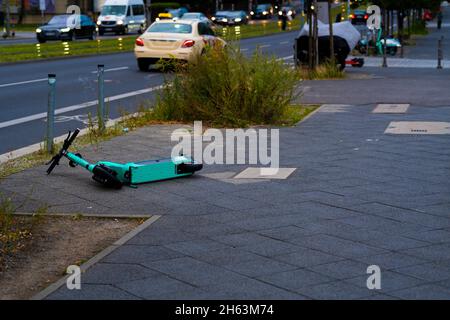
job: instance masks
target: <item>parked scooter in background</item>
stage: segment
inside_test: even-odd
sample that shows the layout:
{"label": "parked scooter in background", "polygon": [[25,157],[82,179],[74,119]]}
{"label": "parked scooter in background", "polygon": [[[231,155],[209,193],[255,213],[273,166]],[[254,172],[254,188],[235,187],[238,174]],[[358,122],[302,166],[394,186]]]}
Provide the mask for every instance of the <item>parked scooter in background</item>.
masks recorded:
{"label": "parked scooter in background", "polygon": [[[374,35],[373,31],[369,31],[366,36],[366,37],[361,39],[358,44],[356,48],[361,54],[366,54],[369,47],[370,48],[376,48],[375,52],[379,55],[383,55],[383,49],[384,41],[382,29],[379,29],[377,32],[376,38],[374,41]],[[402,47],[402,45],[399,40],[389,35],[386,41],[386,50],[387,54],[394,56],[397,54],[398,49]]]}

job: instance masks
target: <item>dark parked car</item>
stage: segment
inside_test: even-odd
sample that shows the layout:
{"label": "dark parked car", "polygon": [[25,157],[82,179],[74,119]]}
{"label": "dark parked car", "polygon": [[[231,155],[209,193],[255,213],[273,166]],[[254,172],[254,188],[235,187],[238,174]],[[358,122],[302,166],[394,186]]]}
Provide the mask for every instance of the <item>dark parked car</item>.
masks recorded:
{"label": "dark parked car", "polygon": [[96,37],[96,26],[92,20],[88,16],[80,15],[80,24],[79,28],[75,28],[71,26],[70,19],[71,15],[59,15],[53,17],[49,22],[37,28],[36,31],[37,40],[41,43],[43,43],[49,40],[65,40],[70,41],[78,39],[85,38],[92,40]]}
{"label": "dark parked car", "polygon": [[367,22],[368,18],[368,14],[363,10],[355,10],[350,16],[351,23],[354,25],[365,25]]}
{"label": "dark parked car", "polygon": [[219,11],[210,19],[215,23],[221,25],[236,25],[247,24],[248,22],[248,18],[247,14],[243,11]]}
{"label": "dark parked car", "polygon": [[253,19],[271,19],[273,15],[274,10],[271,4],[260,4],[256,6],[255,10],[251,12],[251,15]]}

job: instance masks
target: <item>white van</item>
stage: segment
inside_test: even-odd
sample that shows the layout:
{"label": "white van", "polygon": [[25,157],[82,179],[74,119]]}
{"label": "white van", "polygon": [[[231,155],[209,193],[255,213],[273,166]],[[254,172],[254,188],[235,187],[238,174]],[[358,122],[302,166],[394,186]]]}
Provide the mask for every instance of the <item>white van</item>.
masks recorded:
{"label": "white van", "polygon": [[117,34],[126,34],[130,32],[134,32],[143,33],[146,28],[146,9],[143,0],[106,0],[101,9],[101,13],[97,20],[98,32],[100,36],[107,32],[113,32]]}

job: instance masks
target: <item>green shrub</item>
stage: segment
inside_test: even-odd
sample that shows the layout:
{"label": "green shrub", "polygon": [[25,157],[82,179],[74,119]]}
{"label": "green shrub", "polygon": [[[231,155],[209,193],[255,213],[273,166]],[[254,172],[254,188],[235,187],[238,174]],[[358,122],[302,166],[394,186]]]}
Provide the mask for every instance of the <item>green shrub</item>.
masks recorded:
{"label": "green shrub", "polygon": [[298,72],[273,57],[269,57],[257,52],[249,57],[244,56],[240,51],[231,47],[223,48],[211,48],[195,62],[185,66],[171,78],[169,84],[159,93],[154,113],[155,118],[162,121],[172,121],[191,122],[197,120],[201,120],[209,124],[218,126],[237,127],[259,124],[278,124],[284,120],[289,105],[296,95],[295,90],[300,78]]}

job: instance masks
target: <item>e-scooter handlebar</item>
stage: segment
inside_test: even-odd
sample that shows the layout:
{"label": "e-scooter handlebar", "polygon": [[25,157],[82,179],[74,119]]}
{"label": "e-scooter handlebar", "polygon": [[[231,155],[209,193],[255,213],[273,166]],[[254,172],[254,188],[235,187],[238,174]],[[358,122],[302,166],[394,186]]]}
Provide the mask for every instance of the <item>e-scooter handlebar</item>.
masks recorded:
{"label": "e-scooter handlebar", "polygon": [[57,165],[59,165],[59,162],[62,157],[66,154],[68,149],[71,145],[81,130],[77,129],[71,134],[70,130],[67,137],[64,141],[63,145],[59,152],[46,164],[51,166],[47,169],[47,174],[50,174],[56,166]]}

